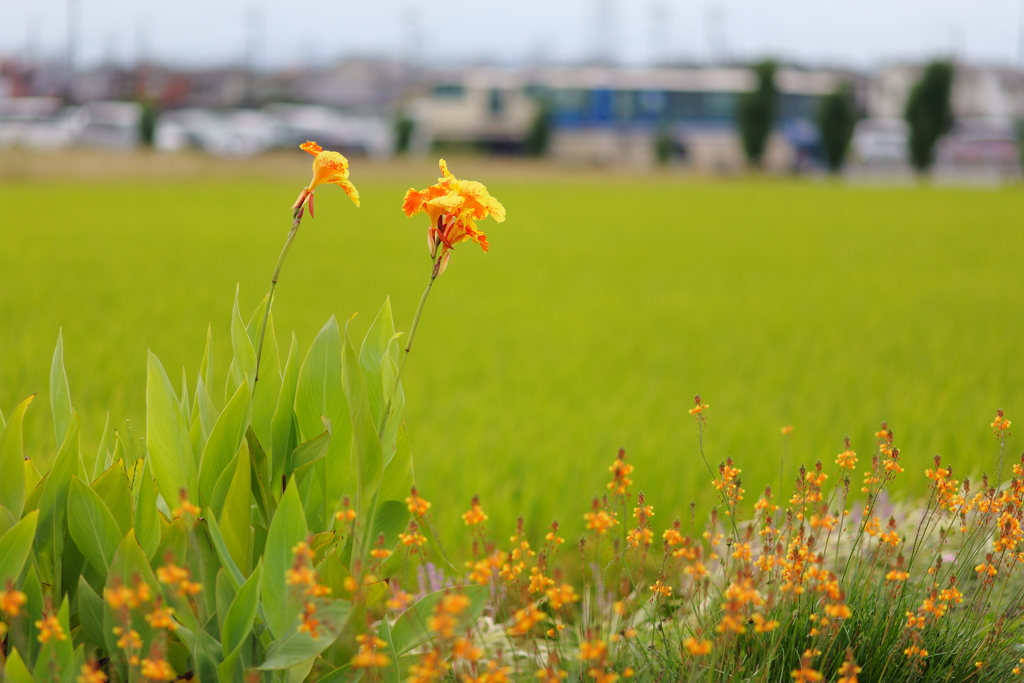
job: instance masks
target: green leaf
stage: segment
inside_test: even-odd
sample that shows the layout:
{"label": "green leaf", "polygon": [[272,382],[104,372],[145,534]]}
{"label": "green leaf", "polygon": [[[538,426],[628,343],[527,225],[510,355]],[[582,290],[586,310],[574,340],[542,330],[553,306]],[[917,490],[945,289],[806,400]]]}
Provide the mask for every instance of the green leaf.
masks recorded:
{"label": "green leaf", "polygon": [[98,494],[73,476],[71,481],[68,498],[68,525],[71,537],[92,567],[105,579],[110,564],[123,536],[115,519]]}
{"label": "green leaf", "polygon": [[0,503],[10,511],[16,518],[21,516],[27,493],[23,438],[23,419],[28,406],[34,398],[34,393],[20,403],[10,417],[0,437],[0,481],[5,482],[0,488]]}
{"label": "green leaf", "polygon": [[291,459],[291,464],[294,470],[326,456],[328,452],[331,440],[329,432],[325,431],[316,437],[299,445],[294,449]]}
{"label": "green leaf", "polygon": [[277,638],[281,638],[301,608],[301,600],[291,594],[290,587],[286,582],[286,571],[294,562],[293,547],[305,540],[308,532],[304,512],[298,493],[298,487],[294,480],[289,483],[269,529],[264,555],[264,576],[262,582],[262,601],[271,633]]}
{"label": "green leaf", "polygon": [[156,505],[156,494],[149,463],[149,458],[146,458],[142,472],[139,493],[134,514],[134,526],[138,540],[146,555],[150,560],[154,559],[156,553],[159,547],[161,539],[160,521]]}
{"label": "green leaf", "polygon": [[272,440],[271,444],[272,480],[271,490],[275,492],[275,499],[282,488],[276,483],[283,477],[290,477],[295,468],[288,464],[287,460],[298,440],[294,409],[296,389],[299,373],[298,343],[293,332],[283,375],[281,388],[272,422]]}
{"label": "green leaf", "polygon": [[87,642],[96,648],[105,648],[105,637],[103,631],[103,601],[88,583],[83,576],[79,576],[77,596],[78,610],[78,617]]}
{"label": "green leaf", "polygon": [[206,385],[200,377],[197,384],[196,393],[196,400],[198,417],[199,417],[202,434],[200,442],[204,448],[209,437],[219,416],[219,412],[214,405],[210,396]]}
{"label": "green leaf", "polygon": [[133,527],[132,496],[127,475],[120,464],[110,467],[92,482],[91,488],[101,499],[117,523],[120,532],[117,539],[117,543]]}
{"label": "green leaf", "polygon": [[71,418],[72,406],[69,388],[63,361],[63,342],[61,329],[58,334],[58,338],[52,359],[50,374],[50,386],[51,407],[53,416],[55,435],[55,441],[58,447],[64,442]]}
{"label": "green leaf", "polygon": [[251,388],[253,382],[256,364],[255,351],[246,331],[246,328],[239,311],[239,288],[236,284],[236,291],[232,313],[231,330],[232,351],[234,355],[230,369],[230,374],[228,387],[232,393],[245,381]]}
{"label": "green leaf", "polygon": [[205,527],[211,545],[214,549],[220,562],[227,574],[233,588],[238,590],[244,582],[245,578],[233,560],[216,521],[215,515],[208,515],[203,518],[202,523]]}
{"label": "green leaf", "polygon": [[381,621],[378,631],[378,635],[386,644],[387,649],[386,653],[390,659],[390,663],[384,670],[383,680],[389,683],[400,683],[401,679],[401,673],[399,667],[399,655],[395,648],[391,633],[390,621],[385,617]]}
{"label": "green leaf", "polygon": [[[64,640],[50,639],[42,646],[34,668],[34,675],[37,681],[72,681],[80,672],[74,670],[74,651],[72,641],[66,638]],[[70,633],[68,596],[65,596],[56,615],[65,634]]]}
{"label": "green leaf", "polygon": [[40,517],[36,532],[36,547],[39,548],[41,580],[54,586],[54,593],[60,594],[61,559],[65,537],[68,495],[73,475],[82,471],[79,443],[79,422],[77,414],[73,413],[63,445],[57,455],[50,471],[47,475],[39,502]]}
{"label": "green leaf", "polygon": [[390,298],[388,297],[368,330],[360,348],[359,361],[365,379],[372,418],[375,424],[380,425],[384,408],[393,387],[384,387],[381,369],[388,351],[388,346],[395,334]]}
{"label": "green leaf", "polygon": [[[282,383],[280,359],[274,324],[274,318],[272,310],[268,318],[262,356],[259,362],[258,379],[253,386],[253,411],[252,426],[259,440],[269,446],[272,442],[272,421],[275,412]],[[258,347],[258,337],[267,300],[266,296],[253,313],[247,326],[247,332],[254,349]]]}
{"label": "green leaf", "polygon": [[369,508],[370,502],[380,486],[383,473],[382,451],[378,433],[378,426],[373,421],[364,378],[359,366],[349,335],[348,325],[346,325],[343,358],[343,382],[349,408],[353,437],[353,460],[356,469],[357,513],[365,513]]}
{"label": "green leaf", "polygon": [[347,619],[351,604],[342,600],[330,600],[316,599],[317,606],[316,617],[320,621],[318,638],[312,638],[309,633],[298,630],[299,620],[295,620],[285,634],[271,645],[267,652],[267,658],[259,668],[263,670],[274,670],[287,669],[314,658],[333,643],[341,633]]}
{"label": "green leaf", "polygon": [[464,586],[455,588],[441,590],[427,595],[415,603],[398,618],[391,630],[392,639],[396,653],[402,655],[430,640],[433,636],[426,625],[437,604],[449,593],[458,592],[470,598],[470,605],[459,617],[459,626],[457,630],[462,630],[470,627],[476,623],[486,604],[489,591],[489,586]]}
{"label": "green leaf", "polygon": [[252,415],[252,401],[248,381],[243,380],[217,420],[202,455],[199,478],[199,499],[202,506],[208,505],[218,478],[231,463],[238,451]]}
{"label": "green leaf", "polygon": [[93,481],[104,471],[109,468],[112,463],[112,457],[116,436],[116,432],[110,424],[110,414],[108,410],[105,417],[104,429],[98,446],[96,458],[93,464],[93,469],[91,476]]}
{"label": "green leaf", "polygon": [[208,325],[205,348],[199,371],[199,377],[197,381],[197,386],[200,381],[208,387],[213,385],[214,378],[212,358],[212,325]]}
{"label": "green leaf", "polygon": [[237,452],[233,476],[225,498],[223,508],[218,521],[225,543],[235,562],[243,574],[249,574],[252,559],[251,532],[252,498],[250,480],[251,472],[249,455],[247,446],[243,446]]}
{"label": "green leaf", "polygon": [[398,536],[408,525],[410,514],[405,503],[394,500],[388,500],[380,504],[374,517],[374,529],[368,540],[372,544],[376,544],[378,537],[382,534],[385,538],[384,547],[389,549],[395,546]]}
{"label": "green leaf", "polygon": [[159,360],[153,353],[149,351],[146,388],[147,404],[146,431],[151,462],[158,490],[169,507],[175,507],[183,490],[189,495],[198,495],[197,469],[188,432],[188,425],[172,386]]}
{"label": "green leaf", "polygon": [[395,455],[385,467],[378,499],[382,501],[394,500],[403,501],[409,494],[414,482],[413,464],[408,434],[406,427],[403,423],[397,433]]}
{"label": "green leaf", "polygon": [[[26,612],[30,615],[42,615],[45,606],[42,587],[36,568],[30,563],[27,570],[25,579],[22,586],[22,590],[27,596]],[[38,640],[39,630],[34,619],[28,619],[27,638],[27,643],[24,651],[27,656],[25,662],[30,667],[34,666],[40,647]]]}
{"label": "green leaf", "polygon": [[226,613],[221,638],[222,647],[225,658],[242,645],[252,629],[257,613],[262,575],[262,564],[258,564],[248,579],[239,590]]}
{"label": "green leaf", "polygon": [[327,500],[338,501],[344,491],[349,477],[352,433],[346,398],[342,385],[342,341],[336,320],[332,317],[318,333],[301,367],[296,388],[295,412],[298,425],[300,442],[308,441],[322,433],[324,428],[323,417],[330,423],[331,441],[326,459],[328,489]]}
{"label": "green leaf", "polygon": [[0,537],[1,537],[16,524],[18,520],[4,507],[0,504]]}
{"label": "green leaf", "polygon": [[35,683],[33,677],[17,649],[13,649],[8,655],[4,670],[4,681],[8,683]]}
{"label": "green leaf", "polygon": [[6,586],[7,581],[16,581],[20,575],[30,552],[38,523],[39,514],[37,510],[32,510],[0,538],[0,586]]}
{"label": "green leaf", "polygon": [[187,372],[183,365],[182,370],[182,383],[181,394],[179,400],[180,408],[182,413],[186,418],[186,422],[191,422],[190,418],[190,403],[188,393],[188,381]]}

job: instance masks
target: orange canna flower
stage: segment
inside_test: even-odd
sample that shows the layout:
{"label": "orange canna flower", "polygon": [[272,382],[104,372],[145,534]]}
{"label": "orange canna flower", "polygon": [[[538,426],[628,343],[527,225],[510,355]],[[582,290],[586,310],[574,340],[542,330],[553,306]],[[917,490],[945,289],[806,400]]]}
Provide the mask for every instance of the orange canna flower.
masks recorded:
{"label": "orange canna flower", "polygon": [[335,184],[342,188],[356,206],[360,206],[359,192],[349,180],[349,167],[348,160],[340,153],[333,151],[326,151],[316,142],[308,141],[300,145],[300,149],[314,156],[313,167],[313,177],[309,185],[303,189],[292,208],[301,212],[305,206],[309,206],[310,215],[314,216],[313,205],[313,193],[316,187],[325,184]]}
{"label": "orange canna flower", "polygon": [[461,180],[451,174],[444,159],[440,159],[439,165],[442,176],[436,184],[419,191],[410,188],[405,195],[402,209],[409,218],[420,213],[426,213],[430,221],[428,232],[428,247],[432,258],[437,258],[437,248],[440,241],[442,251],[438,275],[443,271],[449,256],[449,252],[456,244],[471,240],[477,242],[486,253],[489,246],[486,235],[477,229],[476,221],[491,217],[498,223],[505,221],[506,212],[502,204],[489,194],[485,186],[477,181]]}

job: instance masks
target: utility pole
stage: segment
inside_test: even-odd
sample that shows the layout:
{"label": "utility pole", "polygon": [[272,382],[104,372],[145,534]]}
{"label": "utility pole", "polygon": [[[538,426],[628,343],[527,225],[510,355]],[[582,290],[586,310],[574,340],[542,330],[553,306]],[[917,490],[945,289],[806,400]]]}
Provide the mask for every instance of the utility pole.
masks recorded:
{"label": "utility pole", "polygon": [[67,34],[66,61],[67,81],[65,95],[66,104],[72,104],[74,100],[75,62],[77,47],[77,38],[80,10],[79,0],[67,0]]}
{"label": "utility pole", "polygon": [[654,0],[651,5],[651,51],[650,60],[652,66],[666,66],[672,62],[672,57],[670,43],[670,12],[668,2],[663,0]]}
{"label": "utility pole", "polygon": [[593,59],[596,64],[609,65],[613,62],[613,26],[611,0],[594,0],[595,14],[594,18],[593,49]]}

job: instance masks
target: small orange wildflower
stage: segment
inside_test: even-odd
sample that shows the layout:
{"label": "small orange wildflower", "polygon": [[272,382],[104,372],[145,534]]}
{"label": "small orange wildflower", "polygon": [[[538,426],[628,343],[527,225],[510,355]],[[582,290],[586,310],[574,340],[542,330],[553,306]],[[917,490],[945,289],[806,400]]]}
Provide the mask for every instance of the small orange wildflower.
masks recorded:
{"label": "small orange wildflower", "polygon": [[423,517],[431,507],[431,503],[418,495],[417,489],[414,486],[411,490],[411,495],[405,499],[408,511],[413,515],[419,517]]}
{"label": "small orange wildflower", "polygon": [[604,510],[599,510],[594,512],[586,513],[584,517],[587,529],[595,531],[598,536],[602,535],[612,528],[618,525],[614,512],[610,513]]}
{"label": "small orange wildflower", "polygon": [[478,496],[474,496],[470,509],[461,515],[463,520],[467,526],[473,526],[478,525],[487,520],[488,516],[481,507]]}
{"label": "small orange wildflower", "polygon": [[95,667],[95,664],[86,663],[82,665],[80,674],[76,679],[77,683],[106,683],[108,679],[105,673],[100,669]]}
{"label": "small orange wildflower", "polygon": [[39,632],[37,637],[40,643],[45,643],[52,639],[59,641],[63,641],[67,639],[62,627],[57,616],[51,614],[40,620],[35,621],[35,626]]}
{"label": "small orange wildflower", "polygon": [[995,418],[991,425],[994,435],[999,438],[1011,435],[1008,431],[1011,425],[1011,421],[1005,418],[1003,410],[999,409]]}
{"label": "small orange wildflower", "polygon": [[691,635],[683,641],[683,645],[690,654],[696,656],[703,656],[711,653],[712,649],[712,645],[711,641],[705,640],[699,640]]}
{"label": "small orange wildflower", "polygon": [[359,645],[358,653],[351,659],[351,666],[354,668],[362,668],[366,669],[387,667],[390,663],[390,659],[383,653],[376,651],[387,646],[386,641],[374,636],[366,634],[359,634],[355,637]]}
{"label": "small orange wildflower", "polygon": [[141,660],[141,675],[153,681],[170,681],[175,678],[175,672],[165,660],[159,658],[155,659],[150,659],[146,658]]}
{"label": "small orange wildflower", "polygon": [[9,616],[16,616],[20,614],[22,606],[26,604],[28,599],[26,594],[14,588],[12,580],[7,580],[7,589],[0,593],[0,611]]}

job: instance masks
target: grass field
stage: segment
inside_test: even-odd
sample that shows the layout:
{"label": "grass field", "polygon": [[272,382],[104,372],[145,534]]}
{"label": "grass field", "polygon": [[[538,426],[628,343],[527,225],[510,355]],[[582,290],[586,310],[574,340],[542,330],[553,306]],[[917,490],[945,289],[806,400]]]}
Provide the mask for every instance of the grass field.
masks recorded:
{"label": "grass field", "polygon": [[[600,493],[616,449],[623,445],[638,468],[634,480],[656,507],[661,526],[714,493],[698,453],[690,407],[697,392],[711,405],[707,450],[713,464],[731,455],[742,469],[750,503],[765,484],[779,484],[783,425],[794,424],[787,480],[801,462],[833,461],[848,433],[856,450],[868,456],[879,421],[889,420],[917,491],[924,491],[921,470],[940,452],[961,475],[994,470],[996,447],[988,426],[997,407],[1024,426],[1024,231],[1024,193],[1019,187],[996,190],[919,187],[873,188],[804,181],[717,181],[590,175],[561,179],[550,173],[532,179],[523,173],[480,178],[508,209],[507,223],[486,225],[492,253],[462,245],[431,296],[406,373],[407,413],[419,485],[434,504],[440,522],[453,529],[473,493],[479,493],[494,525],[507,530],[520,512],[538,529],[558,515],[575,532],[592,495]],[[129,418],[139,438],[144,424],[145,350],[153,349],[175,377],[185,365],[194,382],[208,323],[213,326],[218,382],[225,378],[229,349],[227,330],[235,284],[240,282],[242,309],[252,310],[262,296],[288,226],[288,208],[307,178],[306,162],[295,178],[224,178],[88,182],[16,180],[0,185],[0,402],[5,415],[24,395],[40,392],[28,419],[32,453],[54,449],[46,392],[50,355],[61,326],[71,391],[90,448],[98,439],[106,409],[119,427]],[[406,167],[361,180],[358,161],[352,173],[364,199],[357,211],[335,187],[318,191],[317,218],[304,223],[283,274],[274,311],[279,335],[295,329],[303,352],[327,317],[361,313],[353,324],[360,335],[390,294],[399,328],[406,329],[428,274],[424,218],[406,219],[398,208],[405,188],[433,183],[433,172],[415,175]],[[1008,451],[1020,452],[1021,439],[1014,435]],[[455,160],[455,174],[471,175]]]}

